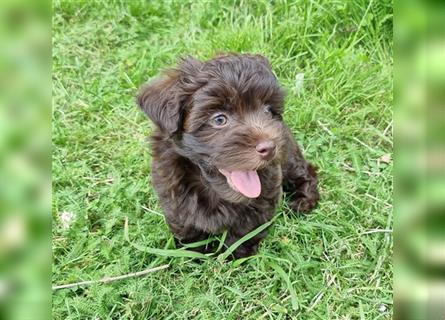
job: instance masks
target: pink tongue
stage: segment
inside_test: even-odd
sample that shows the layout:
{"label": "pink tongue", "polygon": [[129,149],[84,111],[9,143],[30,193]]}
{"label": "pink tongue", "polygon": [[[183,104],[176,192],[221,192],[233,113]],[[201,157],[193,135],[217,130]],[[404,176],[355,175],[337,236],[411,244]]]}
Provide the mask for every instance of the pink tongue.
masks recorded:
{"label": "pink tongue", "polygon": [[252,171],[234,171],[230,173],[231,180],[233,184],[238,190],[241,193],[245,196],[251,198],[255,198],[259,196],[261,192],[261,185],[259,177],[256,171],[250,170]]}

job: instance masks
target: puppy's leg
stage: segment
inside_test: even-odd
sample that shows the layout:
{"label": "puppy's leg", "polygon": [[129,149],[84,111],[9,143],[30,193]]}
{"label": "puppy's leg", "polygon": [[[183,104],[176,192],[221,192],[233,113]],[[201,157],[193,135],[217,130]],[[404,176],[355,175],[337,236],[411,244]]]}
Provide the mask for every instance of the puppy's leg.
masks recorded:
{"label": "puppy's leg", "polygon": [[282,167],[283,173],[283,188],[290,196],[290,206],[294,211],[299,212],[306,213],[312,210],[316,205],[320,197],[317,187],[318,181],[315,167],[310,163],[305,160],[298,146],[289,129],[287,127],[286,130],[287,159],[286,160]]}
{"label": "puppy's leg", "polygon": [[[177,248],[183,247],[184,245],[193,243],[208,239],[210,235],[207,233],[196,229],[192,227],[183,228],[179,229],[171,226],[170,224],[170,228],[175,236],[175,244]],[[202,253],[206,253],[213,252],[214,247],[211,243],[207,245],[200,246],[187,249]]]}
{"label": "puppy's leg", "polygon": [[[232,253],[232,257],[228,259],[237,259],[254,255],[257,253],[258,247],[260,242],[266,237],[267,233],[268,232],[264,231],[259,234],[243,243]],[[243,237],[246,234],[241,234],[237,231],[229,230],[225,244],[228,247]]]}

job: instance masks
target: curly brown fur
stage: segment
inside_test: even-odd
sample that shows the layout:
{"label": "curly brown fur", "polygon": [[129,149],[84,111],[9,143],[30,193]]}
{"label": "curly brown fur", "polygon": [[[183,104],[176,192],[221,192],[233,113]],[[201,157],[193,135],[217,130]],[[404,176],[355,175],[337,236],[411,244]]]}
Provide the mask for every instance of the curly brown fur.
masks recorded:
{"label": "curly brown fur", "polygon": [[[319,198],[315,168],[305,160],[289,129],[282,120],[284,94],[266,58],[259,55],[228,54],[203,62],[190,57],[183,59],[177,68],[167,71],[158,79],[150,83],[142,89],[138,97],[138,104],[157,127],[152,136],[152,149],[153,157],[152,168],[153,182],[171,230],[179,241],[183,243],[198,241],[227,230],[226,246],[228,246],[273,217],[282,194],[282,184],[291,197],[290,207],[297,211],[306,212],[314,208]],[[239,246],[233,255],[237,258],[255,254],[260,241],[267,235],[265,231]]]}

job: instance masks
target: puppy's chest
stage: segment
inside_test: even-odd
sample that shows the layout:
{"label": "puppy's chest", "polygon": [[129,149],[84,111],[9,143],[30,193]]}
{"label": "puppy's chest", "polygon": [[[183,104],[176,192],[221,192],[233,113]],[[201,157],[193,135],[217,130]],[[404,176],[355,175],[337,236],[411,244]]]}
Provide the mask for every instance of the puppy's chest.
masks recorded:
{"label": "puppy's chest", "polygon": [[273,199],[256,199],[247,203],[233,203],[222,201],[215,207],[211,208],[206,208],[200,212],[194,221],[194,224],[199,228],[208,232],[217,234],[228,228],[236,227],[241,225],[246,227],[251,226],[257,226],[270,220],[275,214],[276,208],[279,202],[279,195]]}
{"label": "puppy's chest", "polygon": [[227,228],[241,226],[257,226],[270,220],[275,215],[277,207],[282,197],[281,176],[281,169],[280,173],[267,176],[267,182],[263,176],[262,191],[260,197],[253,199],[242,198],[242,201],[234,202],[222,199],[219,200],[214,207],[205,208],[201,212],[203,219],[197,219],[198,223],[203,222],[202,228],[213,233],[218,233]]}

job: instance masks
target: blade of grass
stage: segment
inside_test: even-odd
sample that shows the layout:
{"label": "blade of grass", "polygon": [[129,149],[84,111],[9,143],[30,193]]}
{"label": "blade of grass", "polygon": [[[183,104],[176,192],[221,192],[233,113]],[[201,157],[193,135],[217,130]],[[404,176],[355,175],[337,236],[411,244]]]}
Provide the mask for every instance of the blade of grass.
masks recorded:
{"label": "blade of grass", "polygon": [[210,237],[210,238],[203,240],[191,243],[181,243],[181,245],[185,248],[195,248],[207,245],[217,240],[215,237]]}
{"label": "blade of grass", "polygon": [[166,249],[160,249],[156,248],[144,247],[138,244],[136,244],[130,241],[129,236],[128,218],[126,216],[124,227],[124,236],[127,242],[134,248],[140,251],[152,254],[157,255],[168,257],[180,257],[193,258],[208,259],[208,256],[198,252],[183,250],[185,249],[178,249],[174,250]]}
{"label": "blade of grass", "polygon": [[277,264],[273,261],[271,261],[268,263],[277,273],[285,282],[290,293],[291,298],[291,302],[293,310],[298,310],[298,302],[296,293],[288,276],[282,268]]}
{"label": "blade of grass", "polygon": [[250,232],[234,243],[223,253],[221,255],[221,259],[225,260],[228,257],[241,245],[245,242],[254,237],[266,229],[274,222],[277,217],[281,215],[282,214],[277,214],[273,219],[266,223],[258,227]]}
{"label": "blade of grass", "polygon": [[215,254],[219,252],[222,248],[224,245],[227,235],[228,231],[226,229],[221,236],[219,240],[219,244],[217,250],[212,254]]}

